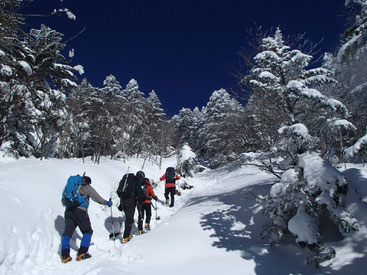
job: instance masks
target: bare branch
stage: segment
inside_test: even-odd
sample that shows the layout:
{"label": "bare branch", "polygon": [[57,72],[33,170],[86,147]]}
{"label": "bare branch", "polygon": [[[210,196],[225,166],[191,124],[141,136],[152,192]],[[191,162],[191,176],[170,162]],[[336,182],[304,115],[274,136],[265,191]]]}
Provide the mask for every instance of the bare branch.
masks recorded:
{"label": "bare branch", "polygon": [[84,27],[80,32],[75,35],[64,42],[62,43],[65,44],[66,44],[72,40],[76,38],[84,32],[86,28]]}

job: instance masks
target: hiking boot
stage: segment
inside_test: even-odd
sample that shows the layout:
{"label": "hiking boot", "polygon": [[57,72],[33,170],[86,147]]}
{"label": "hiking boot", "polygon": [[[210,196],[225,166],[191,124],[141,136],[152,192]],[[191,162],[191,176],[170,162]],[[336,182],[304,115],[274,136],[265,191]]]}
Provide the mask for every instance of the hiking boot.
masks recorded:
{"label": "hiking boot", "polygon": [[145,229],[146,231],[150,231],[151,229],[150,230],[150,226],[147,222],[145,225]]}
{"label": "hiking boot", "polygon": [[130,241],[133,236],[131,234],[128,238],[124,238],[122,239],[122,243],[128,243],[126,242]]}
{"label": "hiking boot", "polygon": [[138,230],[138,234],[141,235],[144,233],[143,230]]}
{"label": "hiking boot", "polygon": [[61,262],[63,263],[67,263],[71,261],[73,259],[69,256],[65,256],[67,257],[61,257]]}
{"label": "hiking boot", "polygon": [[122,241],[122,243],[126,243],[130,241],[130,238],[123,238]]}
{"label": "hiking boot", "polygon": [[92,257],[92,255],[87,252],[85,253],[83,253],[78,255],[76,260],[79,261],[87,259]]}
{"label": "hiking boot", "polygon": [[169,199],[167,199],[166,202],[166,206],[170,205],[169,204]]}

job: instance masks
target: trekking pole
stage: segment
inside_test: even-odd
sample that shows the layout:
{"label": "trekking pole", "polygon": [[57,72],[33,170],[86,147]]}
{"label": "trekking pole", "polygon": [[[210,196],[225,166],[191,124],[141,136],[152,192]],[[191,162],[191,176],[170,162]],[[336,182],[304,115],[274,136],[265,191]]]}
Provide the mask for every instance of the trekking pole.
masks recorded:
{"label": "trekking pole", "polygon": [[181,189],[179,181],[177,181],[178,191],[178,196],[181,196]]}
{"label": "trekking pole", "polygon": [[157,201],[155,201],[155,205],[156,219],[156,224],[158,219],[159,221],[160,219],[160,218],[157,213],[158,206],[157,205]]}
{"label": "trekking pole", "polygon": [[[110,208],[111,212],[112,230],[112,235],[114,243],[114,247],[116,250],[116,245],[115,241],[116,237],[115,234],[114,219],[113,215],[112,206],[110,207],[111,209]],[[112,197],[112,191],[111,193],[111,197]],[[111,202],[111,198],[110,199]]]}

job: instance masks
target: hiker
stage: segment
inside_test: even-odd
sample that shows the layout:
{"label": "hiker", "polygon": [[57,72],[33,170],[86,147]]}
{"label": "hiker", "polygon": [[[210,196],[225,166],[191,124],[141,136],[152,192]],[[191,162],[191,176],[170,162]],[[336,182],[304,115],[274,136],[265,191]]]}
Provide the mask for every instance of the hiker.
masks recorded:
{"label": "hiker", "polygon": [[[165,192],[164,194],[166,201],[166,205],[169,205],[169,207],[173,207],[174,205],[174,197],[176,190],[176,180],[180,180],[180,176],[176,175],[175,170],[173,167],[169,167],[166,169],[166,173],[160,178],[160,181],[166,180],[165,188]],[[169,200],[169,194],[171,199],[172,200]]]}
{"label": "hiker", "polygon": [[88,252],[89,247],[93,231],[91,225],[87,210],[89,205],[89,199],[92,198],[92,200],[102,205],[112,206],[112,201],[103,199],[91,185],[91,178],[87,176],[82,176],[82,182],[78,189],[78,200],[77,204],[70,206],[66,206],[65,215],[64,213],[65,223],[65,228],[63,234],[61,245],[61,259],[62,263],[66,263],[72,260],[70,256],[70,240],[77,226],[78,226],[81,231],[83,235],[81,240],[80,247],[78,251],[76,260],[78,261],[90,258],[92,256]]}
{"label": "hiker", "polygon": [[135,176],[133,173],[125,174],[120,182],[119,186],[117,190],[117,194],[120,199],[120,203],[119,210],[124,211],[125,217],[125,226],[123,236],[122,243],[127,243],[132,237],[131,231],[134,220],[135,208],[137,204],[137,201],[142,201],[142,196],[143,198],[141,186],[145,176],[142,171],[138,171]]}
{"label": "hiker", "polygon": [[143,199],[143,200],[140,204],[139,201],[137,205],[138,211],[138,233],[140,234],[144,234],[143,227],[144,216],[146,212],[146,215],[145,224],[144,228],[146,232],[150,231],[150,222],[152,214],[152,203],[151,199],[153,198],[157,202],[158,198],[155,194],[152,185],[146,177],[142,171],[139,171],[143,174],[140,176],[144,178],[142,185]]}

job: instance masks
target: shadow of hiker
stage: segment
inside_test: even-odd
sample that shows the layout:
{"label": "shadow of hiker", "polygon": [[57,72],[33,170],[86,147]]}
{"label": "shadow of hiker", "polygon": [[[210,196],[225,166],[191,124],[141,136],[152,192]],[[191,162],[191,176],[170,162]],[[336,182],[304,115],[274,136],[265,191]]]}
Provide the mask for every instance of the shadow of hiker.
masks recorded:
{"label": "shadow of hiker", "polygon": [[[65,220],[63,216],[58,215],[55,220],[54,223],[55,228],[58,233],[59,233],[60,237],[60,244],[59,246],[58,253],[61,257],[61,238],[62,238],[65,226]],[[76,251],[78,251],[79,248],[76,242],[77,239],[81,240],[82,237],[79,235],[77,230],[75,230],[72,237],[70,241],[70,248]]]}
{"label": "shadow of hiker", "polygon": [[[109,238],[111,239],[115,236],[116,239],[122,239],[124,231],[126,218],[123,210],[122,212],[119,211],[117,215],[113,217],[113,222],[114,226],[112,226],[112,217],[110,216],[105,219],[104,225],[109,234]],[[137,227],[138,219],[137,211],[135,208],[134,221],[132,225],[131,232],[132,236],[138,232],[138,225]],[[114,228],[114,231],[111,229]]]}
{"label": "shadow of hiker", "polygon": [[122,232],[121,231],[123,226],[122,226],[125,221],[125,216],[123,215],[124,216],[118,215],[120,216],[115,217],[114,215],[113,220],[111,216],[110,216],[106,218],[104,224],[106,229],[109,233],[109,237],[110,239],[123,237],[122,236]]}

